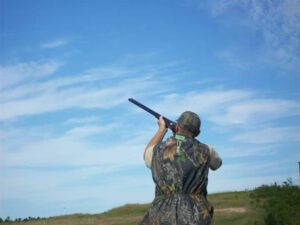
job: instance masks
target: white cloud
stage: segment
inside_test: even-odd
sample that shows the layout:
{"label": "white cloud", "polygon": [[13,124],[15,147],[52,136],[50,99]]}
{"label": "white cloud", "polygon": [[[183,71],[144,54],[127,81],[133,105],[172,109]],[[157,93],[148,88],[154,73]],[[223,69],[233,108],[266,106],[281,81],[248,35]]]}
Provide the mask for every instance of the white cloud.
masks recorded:
{"label": "white cloud", "polygon": [[[43,113],[56,112],[71,108],[84,109],[104,109],[108,110],[127,102],[127,97],[138,96],[158,96],[162,94],[160,99],[154,103],[149,105],[171,119],[177,118],[182,111],[189,110],[197,112],[202,117],[218,126],[248,125],[250,129],[253,122],[260,123],[271,121],[277,119],[300,115],[300,107],[297,101],[278,98],[271,98],[261,97],[254,90],[224,89],[197,90],[184,93],[174,93],[159,81],[155,80],[153,76],[134,78],[129,77],[131,72],[147,71],[148,67],[127,69],[129,68],[112,67],[91,69],[76,76],[70,76],[32,83],[26,83],[17,88],[12,88],[6,91],[2,91],[0,99],[1,108],[0,115],[0,121],[6,121],[24,116],[38,115]],[[36,131],[35,133],[44,133],[43,137],[38,140],[33,137],[28,138],[27,143],[24,139],[17,151],[5,152],[5,162],[9,165],[62,165],[67,162],[73,165],[91,165],[105,163],[102,156],[111,163],[115,157],[115,154],[123,151],[123,147],[116,145],[105,146],[114,150],[107,152],[97,151],[95,146],[91,145],[86,138],[92,135],[98,135],[104,132],[111,132],[118,128],[119,124],[99,124],[95,122],[99,119],[94,116],[71,118],[62,124],[71,128],[60,135],[54,136],[50,133]],[[249,132],[237,134],[231,139],[237,142],[264,143],[271,143],[271,138],[273,134],[273,141],[278,142],[283,140],[278,137],[279,131],[269,127],[263,127],[258,134]],[[140,151],[149,136],[149,131],[141,136],[141,132],[134,137],[140,142],[127,143],[126,148],[136,150],[127,155],[128,159],[136,159],[132,162],[141,162],[134,154]],[[23,132],[15,133],[16,137],[8,137],[4,131],[1,139],[7,142],[6,150],[15,148],[13,140]],[[82,155],[82,150],[88,151],[90,156]],[[287,131],[298,131],[294,128],[287,128]],[[117,159],[116,163],[123,163]],[[35,70],[32,74],[38,74]],[[154,66],[152,64],[151,72]]]}
{"label": "white cloud", "polygon": [[[0,152],[2,159],[0,166],[0,179],[7,181],[0,188],[0,200],[13,198],[16,199],[30,198],[30,201],[41,204],[52,203],[59,203],[64,200],[64,205],[69,207],[75,202],[79,202],[86,198],[103,199],[104,202],[99,201],[99,206],[102,210],[130,202],[131,201],[137,201],[147,197],[145,195],[140,198],[135,198],[129,197],[128,193],[140,186],[147,184],[152,183],[150,174],[146,179],[143,175],[138,180],[136,176],[119,174],[117,173],[129,169],[135,165],[148,171],[144,166],[142,157],[146,136],[137,131],[129,133],[132,138],[122,141],[106,140],[100,136],[110,131],[112,125],[94,126],[90,129],[85,124],[75,123],[79,127],[73,127],[59,135],[51,132],[44,138],[29,139],[21,144],[18,142],[20,134],[26,137],[32,131],[26,128],[16,133],[12,133],[10,139],[4,141]],[[116,197],[109,196],[108,193],[120,192],[120,190],[128,189],[127,196],[122,196],[121,200]],[[95,145],[87,139],[87,135],[93,135],[98,134],[98,140]],[[15,149],[10,149],[10,144],[16,145]],[[83,210],[80,206],[78,210]],[[118,186],[122,183],[122,187]]]}
{"label": "white cloud", "polygon": [[[221,1],[223,0],[211,1],[186,0],[203,10],[209,10],[213,16],[220,19],[223,24],[230,26],[239,26],[246,27],[257,34],[261,35],[264,41],[263,45],[252,60],[268,63],[274,66],[279,66],[284,69],[298,71],[300,63],[300,3],[296,0],[282,0],[278,1],[258,0],[249,0],[241,1],[237,0]],[[220,57],[223,58],[232,65],[237,66],[245,65],[246,60],[239,60],[241,55],[233,56],[237,54],[231,51],[229,55],[226,49],[225,54],[220,51]]]}
{"label": "white cloud", "polygon": [[271,121],[275,119],[300,115],[300,106],[298,102],[293,100],[287,100],[279,98],[261,98],[254,91],[236,90],[227,90],[220,90],[197,92],[191,92],[180,94],[172,94],[165,97],[156,106],[165,116],[169,115],[176,118],[184,111],[188,110],[195,111],[206,119],[218,125],[253,124],[253,121],[260,122]]}
{"label": "white cloud", "polygon": [[227,107],[224,112],[224,114],[215,116],[213,117],[213,121],[225,124],[229,124],[231,123],[236,124],[251,123],[251,121],[256,121],[256,123],[266,121],[271,121],[275,119],[288,117],[291,116],[295,116],[300,115],[300,104],[296,101],[293,100],[277,99],[253,97],[253,98],[244,99],[243,101],[239,102],[235,102]]}
{"label": "white cloud", "polygon": [[[113,67],[90,70],[79,75],[60,78],[56,78],[49,80],[43,80],[25,83],[17,87],[2,91],[0,99],[0,120],[14,119],[23,116],[30,116],[38,114],[58,111],[71,108],[79,108],[83,109],[92,108],[111,108],[126,102],[128,97],[140,95],[147,95],[155,93],[157,94],[166,92],[173,87],[164,87],[167,85],[154,79],[154,75],[137,78],[131,78],[130,73],[139,71],[146,74],[147,70],[147,66],[144,68],[123,69],[117,66]],[[40,74],[41,67],[37,66],[26,72],[29,74]],[[5,71],[9,78],[10,71]],[[11,67],[13,68],[19,67],[18,65]],[[47,71],[53,73],[55,70]],[[21,75],[18,72],[18,77]],[[12,81],[8,79],[10,83]]]}
{"label": "white cloud", "polygon": [[291,176],[281,175],[267,175],[263,176],[260,172],[257,172],[257,176],[248,177],[245,173],[242,177],[230,177],[224,176],[224,173],[220,174],[216,173],[210,173],[210,181],[208,185],[208,189],[209,193],[212,193],[228,191],[239,191],[252,190],[262,185],[271,185],[275,183],[280,184],[287,180],[287,178],[292,177],[294,181],[298,178],[293,173]]}
{"label": "white cloud", "polygon": [[[58,133],[56,129],[39,127],[26,127],[17,131],[11,132],[8,128],[6,136],[1,138],[1,147],[0,151],[1,161],[0,167],[37,166],[43,167],[46,166],[57,167],[64,166],[86,166],[99,165],[122,166],[139,164],[143,164],[142,157],[144,146],[150,136],[148,132],[144,133],[138,130],[133,130],[130,134],[130,138],[123,139],[119,142],[114,142],[114,139],[118,130],[129,129],[126,124],[122,126],[120,124],[111,123],[107,124],[76,124],[63,132]],[[92,136],[97,136],[96,140],[92,141],[88,138]],[[43,135],[36,136],[35,133]],[[120,139],[120,135],[115,138]]]}
{"label": "white cloud", "polygon": [[[288,156],[284,158],[278,158],[271,160],[262,160],[244,161],[233,163],[226,163],[222,165],[219,170],[218,176],[223,177],[228,179],[232,178],[253,177],[267,176],[274,175],[279,176],[286,173],[287,170],[290,175],[293,176],[297,174],[297,162],[292,156]],[[284,177],[287,178],[289,177]]]}
{"label": "white cloud", "polygon": [[49,42],[43,43],[41,46],[41,48],[49,49],[56,48],[68,45],[70,43],[69,39],[65,38],[60,38],[62,39],[57,39]]}
{"label": "white cloud", "polygon": [[219,51],[215,53],[218,58],[226,64],[226,66],[231,66],[229,67],[233,68],[238,71],[247,69],[250,67],[251,63],[247,60],[243,60],[243,58],[238,56],[232,49],[228,50],[222,49],[224,50],[219,50]]}
{"label": "white cloud", "polygon": [[[72,87],[61,90],[57,90],[56,87],[51,87],[56,90],[44,91],[38,95],[34,95],[25,99],[15,100],[7,102],[1,104],[0,120],[4,120],[11,119],[22,116],[30,116],[43,113],[58,111],[74,107],[75,108],[106,108],[113,107],[126,101],[132,92],[139,92],[146,83],[151,84],[144,79],[140,79],[131,81],[137,83],[142,82],[140,86],[121,86],[127,82],[118,83],[110,87],[99,89],[95,87],[93,88],[83,86],[79,87]],[[126,81],[130,83],[130,80]]]}
{"label": "white cloud", "polygon": [[278,146],[267,143],[266,145],[259,143],[261,144],[253,144],[249,145],[249,144],[244,145],[240,142],[234,142],[236,143],[231,146],[227,146],[229,147],[224,146],[224,144],[220,146],[216,146],[216,149],[219,150],[219,154],[223,157],[228,158],[236,158],[254,156],[259,157],[270,156],[274,156],[279,150],[278,151]]}
{"label": "white cloud", "polygon": [[298,141],[299,143],[300,132],[300,128],[298,127],[270,127],[266,128],[258,128],[258,129],[254,131],[244,132],[240,134],[234,135],[233,140],[245,143],[259,144],[287,142],[293,142]]}
{"label": "white cloud", "polygon": [[105,131],[106,132],[110,132],[114,129],[118,127],[118,125],[116,124],[110,124],[108,125],[103,126],[91,125],[86,125],[79,127],[73,128],[69,131],[68,131],[67,135],[74,136],[75,136],[78,138],[83,138],[88,136],[97,134],[101,133]]}
{"label": "white cloud", "polygon": [[[100,135],[98,139],[103,141],[103,143],[96,145],[91,144],[88,140],[83,140],[83,134],[73,133],[56,138],[48,138],[44,140],[37,140],[33,143],[29,142],[14,151],[6,151],[5,145],[2,147],[5,148],[1,151],[3,162],[2,166],[24,166],[28,165],[35,166],[54,166],[77,165],[95,165],[102,164],[125,165],[139,163],[141,163],[142,150],[145,146],[138,144],[126,145],[126,143],[119,143],[109,145],[105,144],[105,140],[101,139]],[[103,130],[97,130],[97,134],[99,135],[106,130],[103,127]],[[90,135],[92,131],[88,131]],[[126,152],[129,148],[130,152]],[[117,156],[123,156],[121,157],[115,157]],[[86,132],[84,135],[87,136]]]}
{"label": "white cloud", "polygon": [[264,160],[244,161],[233,163],[228,163],[224,161],[222,166],[216,171],[210,171],[209,187],[208,191],[213,192],[228,191],[239,190],[252,189],[261,185],[272,184],[276,182],[280,184],[285,181],[290,177],[296,182],[298,178],[297,161],[293,156],[287,156],[283,158],[273,158],[273,156],[271,161],[269,156],[267,159],[269,160]]}
{"label": "white cloud", "polygon": [[[112,82],[116,79],[123,77],[125,79],[127,74],[130,74],[132,71],[125,68],[111,67],[106,68],[94,69],[90,69],[85,71],[81,74],[77,74],[72,76],[53,77],[52,79],[46,80],[24,80],[17,88],[13,87],[9,89],[6,89],[0,92],[1,102],[8,102],[12,100],[28,98],[32,98],[36,96],[42,95],[49,92],[55,92],[59,90],[71,88],[75,86],[85,86],[95,85],[95,83],[99,84],[99,87],[103,87],[108,82]],[[34,69],[31,74],[34,76],[38,73]],[[7,77],[10,78],[11,74],[7,72]],[[18,65],[14,65],[10,67],[18,67]],[[23,64],[29,64],[28,62]]]}
{"label": "white cloud", "polygon": [[[61,197],[65,200],[68,201],[72,200],[70,195],[64,196],[55,196],[55,193],[59,192],[60,187],[69,185],[68,184],[84,182],[88,179],[95,176],[99,176],[103,174],[108,173],[119,171],[123,168],[122,167],[113,165],[104,164],[102,165],[97,165],[82,167],[63,167],[59,169],[52,167],[34,167],[34,166],[15,168],[8,170],[3,170],[0,175],[0,177],[6,179],[6,184],[1,187],[1,194],[7,198],[21,198],[30,195],[31,197],[35,196],[46,197],[45,194],[50,194],[52,198],[47,197],[48,201],[59,201]],[[91,193],[88,192],[84,194],[86,197],[95,194],[95,192]],[[47,185],[48,192],[44,194],[45,184]],[[80,195],[73,195],[73,199],[74,198],[80,198]],[[73,188],[70,186],[69,190]],[[64,192],[68,192],[65,189]]]}
{"label": "white cloud", "polygon": [[[266,124],[262,124],[260,133],[245,132],[232,136],[232,125],[241,125],[250,123],[254,121],[264,122],[299,115],[299,105],[296,101],[279,98],[260,97],[259,93],[254,90],[248,90],[211,88],[207,90],[197,90],[179,93],[174,91],[173,85],[162,82],[163,78],[159,71],[160,66],[124,68],[116,66],[92,69],[76,75],[29,82],[25,82],[17,88],[12,87],[7,90],[2,90],[0,96],[1,109],[0,114],[0,121],[8,126],[0,128],[1,147],[0,151],[1,163],[0,178],[7,181],[6,188],[1,190],[4,198],[29,196],[37,201],[46,198],[45,202],[58,203],[62,198],[66,201],[78,200],[87,198],[109,199],[98,192],[100,187],[102,192],[111,193],[118,190],[112,188],[116,184],[121,182],[129,190],[145,185],[149,188],[152,184],[150,175],[146,179],[124,176],[121,171],[130,170],[133,165],[144,169],[143,152],[145,145],[155,130],[155,126],[145,127],[141,130],[135,129],[141,121],[120,123],[120,118],[107,122],[98,111],[113,112],[118,106],[122,115],[122,121],[128,121],[127,111],[119,107],[124,103],[128,103],[126,98],[135,96],[138,100],[147,100],[146,104],[172,119],[177,117],[183,110],[193,110],[215,125],[225,127],[235,144],[239,147],[223,149],[221,153],[232,154],[236,157],[254,155],[263,157],[267,155],[258,151],[262,150],[271,154],[275,154],[270,145],[272,134],[276,143],[286,141],[279,136],[280,132]],[[73,114],[71,118],[49,124],[28,125],[17,127],[10,119],[17,119],[21,117],[39,115],[43,113],[58,112],[67,109],[97,109],[97,116],[90,116]],[[92,185],[85,181],[98,175],[102,178],[113,173],[117,178],[110,182],[100,185]],[[286,126],[284,132],[294,132],[295,136],[287,140],[295,140],[300,129]],[[260,145],[252,152],[250,146],[243,148],[236,143],[253,143]],[[247,165],[234,167],[224,167],[225,173],[232,174],[229,169],[244,169]],[[145,77],[132,78],[131,73],[138,74],[152,74]],[[75,187],[69,185],[81,181],[87,187]],[[251,181],[243,180],[239,187],[244,187]],[[119,206],[118,196],[114,196],[114,203]],[[131,112],[142,112],[133,106]],[[130,201],[121,193],[124,203]],[[230,178],[226,181],[233,181],[238,182],[238,178]],[[226,184],[228,188],[235,188],[234,184]],[[51,188],[51,192],[45,192],[45,188]],[[45,187],[45,183],[50,180],[51,184]],[[259,182],[253,178],[252,183]],[[33,70],[32,74],[40,74]],[[57,126],[59,130],[53,129]],[[243,151],[239,154],[241,147]]]}
{"label": "white cloud", "polygon": [[212,91],[190,92],[178,94],[177,93],[166,95],[156,106],[156,108],[162,109],[163,112],[167,112],[172,116],[179,116],[179,114],[186,110],[189,110],[197,112],[201,115],[212,115],[216,112],[220,111],[223,107],[227,105],[231,105],[233,102],[240,101],[252,95],[252,93],[247,91],[239,90],[214,90]]}
{"label": "white cloud", "polygon": [[85,117],[79,117],[69,118],[66,122],[65,120],[65,124],[69,125],[76,124],[87,124],[95,122],[100,119],[98,118],[100,117],[92,116],[89,116]]}
{"label": "white cloud", "polygon": [[0,90],[6,88],[7,88],[13,85],[21,84],[23,82],[31,82],[45,77],[46,76],[53,74],[55,72],[61,67],[62,63],[59,63],[53,60],[54,61],[40,62],[35,62],[35,61],[23,63],[19,63],[11,65],[6,66],[0,65]]}
{"label": "white cloud", "polygon": [[[73,168],[58,170],[49,170],[34,168],[24,168],[14,169],[6,172],[5,177],[6,182],[0,188],[0,201],[10,200],[13,199],[15,205],[10,207],[27,207],[21,211],[22,217],[35,216],[47,216],[55,214],[60,215],[66,213],[98,213],[105,210],[125,204],[141,202],[150,202],[153,198],[153,191],[154,189],[149,171],[145,168],[143,173],[134,174],[130,173],[116,176],[116,173],[122,171],[123,168],[112,168],[108,165],[78,168]],[[28,206],[36,205],[44,210],[26,210]],[[6,210],[0,209],[0,214],[5,215],[5,211],[9,212],[9,205]],[[55,210],[48,211],[53,204]],[[108,176],[102,175],[109,172]],[[25,198],[27,200],[25,205],[24,203]],[[89,204],[84,203],[88,200]],[[15,216],[13,213],[8,215]]]}

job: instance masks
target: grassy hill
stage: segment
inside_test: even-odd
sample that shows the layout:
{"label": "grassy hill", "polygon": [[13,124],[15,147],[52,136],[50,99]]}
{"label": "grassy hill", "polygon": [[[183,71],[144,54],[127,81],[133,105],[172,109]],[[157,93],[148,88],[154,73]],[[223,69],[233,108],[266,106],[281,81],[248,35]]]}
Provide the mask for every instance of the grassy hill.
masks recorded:
{"label": "grassy hill", "polygon": [[[214,205],[215,211],[214,217],[215,225],[296,225],[300,225],[300,186],[293,184],[291,179],[287,179],[282,185],[275,184],[271,185],[263,185],[251,191],[235,192],[230,192],[214,194],[208,196],[209,201]],[[0,224],[19,225],[135,225],[139,223],[150,206],[149,204],[130,204],[110,210],[100,214],[77,214],[52,217],[45,219],[39,219],[29,218],[29,221],[11,222],[3,222],[0,217]]]}
{"label": "grassy hill", "polygon": [[[7,222],[1,224],[20,225],[136,225],[143,217],[150,205],[148,204],[129,204],[124,206],[110,210],[100,214],[79,214],[67,215],[23,222]],[[252,225],[257,224],[262,221],[263,215],[262,209],[256,209],[253,200],[250,196],[251,192],[247,191],[242,192],[232,192],[213,194],[208,196],[209,201],[214,205],[215,211],[214,217],[215,221],[214,225]]]}

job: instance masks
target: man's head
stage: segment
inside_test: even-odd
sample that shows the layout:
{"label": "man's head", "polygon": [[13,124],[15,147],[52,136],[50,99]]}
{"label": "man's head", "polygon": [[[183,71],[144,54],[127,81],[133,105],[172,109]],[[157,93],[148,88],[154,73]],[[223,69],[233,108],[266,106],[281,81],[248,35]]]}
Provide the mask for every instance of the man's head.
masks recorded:
{"label": "man's head", "polygon": [[200,118],[196,113],[189,111],[184,111],[180,116],[177,121],[177,123],[181,130],[181,132],[185,133],[190,136],[195,137],[199,135],[200,131],[201,122]]}

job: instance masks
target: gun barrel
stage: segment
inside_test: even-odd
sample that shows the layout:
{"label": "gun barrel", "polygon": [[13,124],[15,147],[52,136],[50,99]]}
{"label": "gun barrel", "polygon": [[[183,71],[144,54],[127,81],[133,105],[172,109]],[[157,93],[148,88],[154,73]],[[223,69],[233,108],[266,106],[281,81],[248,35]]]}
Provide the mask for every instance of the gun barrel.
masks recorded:
{"label": "gun barrel", "polygon": [[158,113],[149,108],[141,103],[132,98],[127,99],[134,104],[138,106],[148,112],[154,116],[155,116],[158,120],[161,115]]}
{"label": "gun barrel", "polygon": [[[151,109],[139,102],[132,98],[127,99],[134,104],[138,106],[148,112],[154,116],[158,119],[162,115],[158,113]],[[175,132],[176,123],[171,120],[167,118],[163,117],[164,121],[165,119],[166,125],[169,128],[174,132]]]}

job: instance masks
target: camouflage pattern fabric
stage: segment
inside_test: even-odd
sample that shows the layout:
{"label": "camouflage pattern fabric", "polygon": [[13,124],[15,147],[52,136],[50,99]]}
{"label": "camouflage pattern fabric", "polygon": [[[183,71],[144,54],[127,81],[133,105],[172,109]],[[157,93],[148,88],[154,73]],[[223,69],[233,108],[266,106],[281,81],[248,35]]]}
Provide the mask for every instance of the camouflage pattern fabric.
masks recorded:
{"label": "camouflage pattern fabric", "polygon": [[156,145],[154,149],[151,169],[153,179],[156,185],[155,198],[148,212],[140,223],[140,225],[208,225],[212,224],[213,210],[213,206],[206,200],[209,166],[210,156],[208,146],[195,139],[187,138],[178,134],[174,137],[171,137],[167,140]]}

